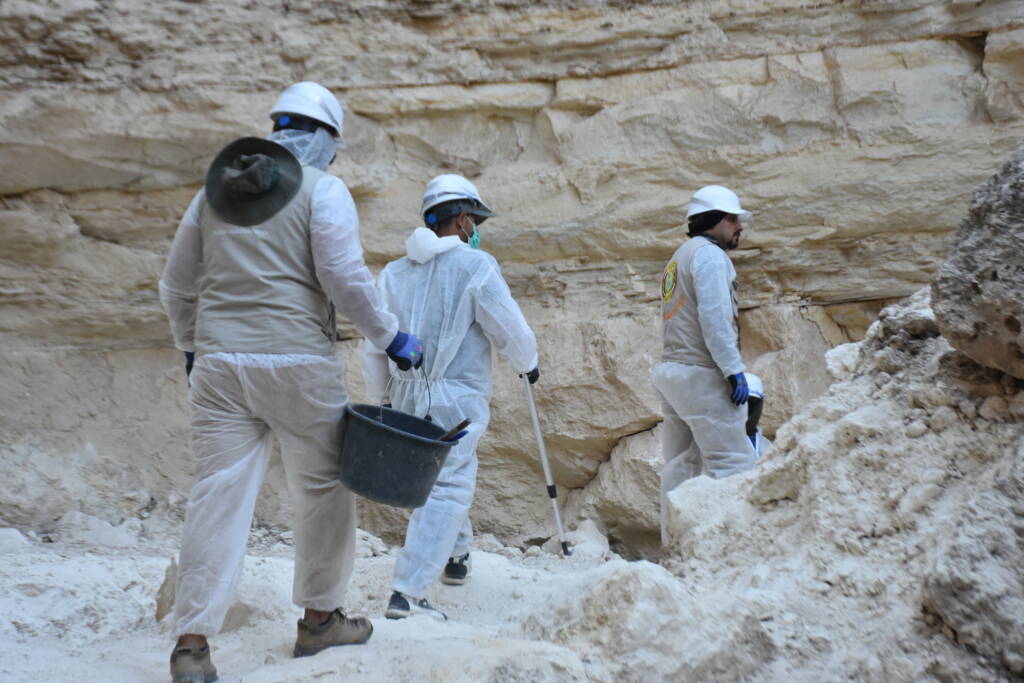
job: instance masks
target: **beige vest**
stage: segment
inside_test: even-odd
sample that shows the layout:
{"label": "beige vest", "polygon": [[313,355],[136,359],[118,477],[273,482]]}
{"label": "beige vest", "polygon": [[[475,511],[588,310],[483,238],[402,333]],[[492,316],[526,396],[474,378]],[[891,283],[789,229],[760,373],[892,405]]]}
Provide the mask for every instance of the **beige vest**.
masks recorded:
{"label": "beige vest", "polygon": [[[700,249],[721,249],[713,243],[701,237],[695,237],[687,240],[675,253],[663,272],[661,282],[661,300],[663,347],[662,360],[711,368],[718,368],[705,342],[699,318],[695,285],[693,279],[693,260]],[[732,325],[738,336],[738,308],[735,290],[735,271],[729,259],[725,257],[728,265],[729,281],[731,285]]]}
{"label": "beige vest", "polygon": [[267,221],[250,227],[235,226],[220,219],[205,201],[201,208],[199,224],[202,238],[203,274],[200,282],[195,339],[197,354],[224,352],[327,355],[332,353],[336,330],[333,306],[316,277],[310,242],[311,200],[315,184],[327,174],[308,166],[303,166],[303,181],[297,193],[287,205]]}

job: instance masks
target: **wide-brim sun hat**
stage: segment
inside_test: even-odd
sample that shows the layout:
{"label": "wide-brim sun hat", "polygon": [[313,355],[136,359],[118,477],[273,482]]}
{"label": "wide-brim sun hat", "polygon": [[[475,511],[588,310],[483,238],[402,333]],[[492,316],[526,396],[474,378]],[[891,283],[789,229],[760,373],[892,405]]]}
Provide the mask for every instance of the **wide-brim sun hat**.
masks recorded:
{"label": "wide-brim sun hat", "polygon": [[205,184],[206,200],[217,216],[230,224],[245,227],[256,225],[270,219],[292,200],[301,185],[303,176],[301,164],[285,147],[266,139],[254,137],[245,137],[231,142],[218,153],[208,169]]}

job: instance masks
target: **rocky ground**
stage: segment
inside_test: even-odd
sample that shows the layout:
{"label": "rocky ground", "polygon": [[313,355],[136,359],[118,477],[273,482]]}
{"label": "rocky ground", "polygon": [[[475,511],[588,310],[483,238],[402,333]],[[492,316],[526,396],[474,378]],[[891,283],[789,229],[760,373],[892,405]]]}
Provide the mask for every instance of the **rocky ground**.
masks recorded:
{"label": "rocky ground", "polygon": [[[286,534],[256,530],[236,603],[229,612],[223,633],[214,640],[214,659],[224,681],[259,681],[334,680],[350,676],[376,681],[587,680],[587,660],[572,649],[536,638],[523,628],[532,619],[548,620],[551,606],[578,598],[579,582],[597,583],[610,573],[630,566],[620,560],[607,565],[600,536],[574,537],[577,552],[566,560],[534,546],[527,552],[501,546],[493,537],[480,539],[473,555],[472,581],[463,587],[436,586],[430,598],[451,617],[444,624],[422,615],[401,622],[383,619],[395,551],[368,534],[361,535],[347,610],[371,616],[376,631],[367,645],[330,650],[310,658],[295,660],[291,656],[299,610],[290,604],[291,548]],[[0,598],[0,635],[6,653],[0,664],[2,680],[79,681],[86,670],[89,680],[150,681],[164,678],[172,640],[166,615],[171,597],[166,579],[175,550],[171,543],[142,540],[124,548],[105,545],[116,540],[96,526],[80,526],[49,539],[28,539],[11,529],[0,532],[0,582],[9,587]],[[646,563],[643,570],[671,580],[666,571]]]}

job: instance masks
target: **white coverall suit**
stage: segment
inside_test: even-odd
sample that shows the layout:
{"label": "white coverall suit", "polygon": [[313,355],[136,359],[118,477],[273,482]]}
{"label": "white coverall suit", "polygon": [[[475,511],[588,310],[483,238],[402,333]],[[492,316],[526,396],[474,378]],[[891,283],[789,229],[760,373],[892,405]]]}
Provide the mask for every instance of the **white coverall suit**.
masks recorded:
{"label": "white coverall suit", "polygon": [[426,504],[414,511],[408,525],[404,546],[396,562],[393,589],[419,600],[426,597],[428,587],[440,576],[448,558],[468,553],[472,530],[468,514],[474,496],[477,465],[476,447],[489,421],[489,399],[491,395],[491,346],[496,347],[517,373],[525,373],[537,366],[536,339],[502,277],[496,260],[486,252],[471,248],[454,235],[440,238],[428,228],[417,228],[406,242],[407,256],[387,265],[377,280],[389,308],[398,316],[400,327],[417,335],[425,346],[424,377],[418,373],[401,373],[388,360],[379,344],[365,344],[364,372],[371,398],[382,401],[386,394],[395,409],[422,417],[429,412],[435,423],[449,430],[466,417],[472,421],[467,434],[451,449]]}
{"label": "white coverall suit", "polygon": [[[197,309],[202,309],[210,276],[210,244],[204,245],[203,226],[213,219],[202,189],[191,203],[178,228],[160,284],[160,293],[178,349],[198,352],[191,376],[192,443],[195,460],[195,481],[188,500],[178,572],[174,634],[215,635],[221,627],[240,578],[256,498],[272,452],[272,434],[280,443],[289,487],[295,501],[295,566],[292,601],[299,607],[328,611],[342,606],[354,559],[356,518],[355,497],[339,481],[339,424],[348,400],[341,364],[330,351],[334,338],[333,324],[312,332],[317,340],[282,338],[271,353],[248,347],[242,333],[237,349],[206,352],[197,341]],[[386,347],[397,333],[397,319],[386,309],[363,260],[355,204],[340,179],[303,167],[313,186],[293,215],[306,232],[295,232],[302,253],[287,255],[293,261],[311,264],[310,272],[264,273],[260,283],[247,283],[244,267],[232,273],[243,287],[265,287],[270,294],[282,279],[313,293],[322,304],[327,296],[369,338]],[[317,158],[324,167],[333,154],[333,142],[325,135],[288,130],[270,136],[291,149],[301,161]],[[250,253],[267,255],[259,236],[273,230],[279,214],[256,226],[236,230],[226,238]],[[242,300],[235,321],[242,329],[267,317],[259,302]],[[310,342],[327,346],[324,353],[304,353]],[[275,305],[287,312],[290,294]],[[303,352],[289,352],[292,342]]]}
{"label": "white coverall suit", "polygon": [[757,460],[753,447],[745,432],[747,405],[734,405],[730,398],[731,390],[727,377],[745,371],[738,344],[738,310],[734,290],[735,270],[725,251],[709,238],[696,236],[684,243],[673,255],[662,276],[663,360],[652,370],[652,382],[662,398],[664,466],[661,473],[662,523],[664,528],[667,494],[684,481],[703,473],[716,479],[751,469]]}

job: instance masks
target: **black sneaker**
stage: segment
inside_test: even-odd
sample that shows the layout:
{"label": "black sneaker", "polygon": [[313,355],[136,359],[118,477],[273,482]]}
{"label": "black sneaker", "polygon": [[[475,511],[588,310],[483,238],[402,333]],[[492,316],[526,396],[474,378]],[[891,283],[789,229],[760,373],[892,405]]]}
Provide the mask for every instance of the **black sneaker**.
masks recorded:
{"label": "black sneaker", "polygon": [[437,620],[446,621],[447,617],[444,613],[434,607],[424,598],[418,600],[405,595],[395,590],[390,599],[385,615],[389,619],[398,619],[405,618],[413,614],[426,614]]}
{"label": "black sneaker", "polygon": [[470,567],[469,559],[471,554],[467,553],[461,556],[449,558],[441,578],[442,583],[449,585],[463,585],[467,580]]}
{"label": "black sneaker", "polygon": [[170,660],[170,668],[173,683],[213,683],[218,680],[216,668],[211,663],[209,645],[202,648],[188,647],[177,648],[172,652]]}

